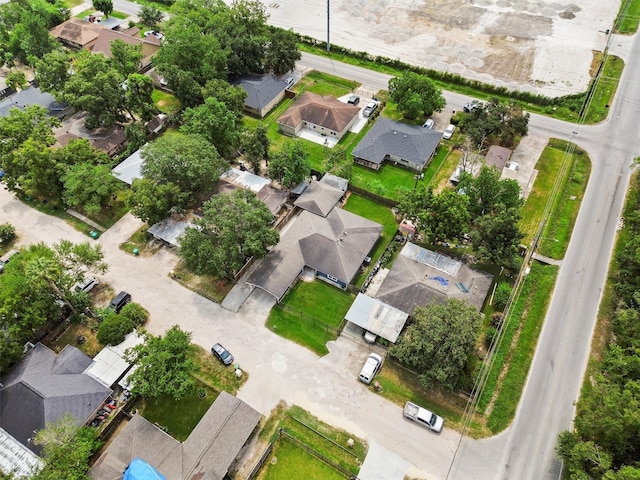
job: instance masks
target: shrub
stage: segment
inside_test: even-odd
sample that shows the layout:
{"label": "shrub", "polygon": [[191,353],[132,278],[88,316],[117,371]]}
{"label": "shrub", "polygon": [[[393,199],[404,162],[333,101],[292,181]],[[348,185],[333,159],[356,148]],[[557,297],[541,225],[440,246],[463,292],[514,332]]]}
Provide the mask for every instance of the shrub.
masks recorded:
{"label": "shrub", "polygon": [[485,345],[488,350],[496,337],[498,330],[494,327],[489,327],[486,332],[485,339]]}
{"label": "shrub", "polygon": [[5,246],[14,239],[15,239],[16,235],[15,229],[12,225],[8,223],[3,223],[5,224],[0,224],[0,246]]}
{"label": "shrub", "polygon": [[135,328],[143,325],[147,320],[149,315],[147,311],[140,305],[136,303],[131,302],[124,306],[119,314],[130,320]]}
{"label": "shrub", "polygon": [[497,285],[497,287],[494,295],[493,304],[494,308],[497,310],[503,311],[511,295],[512,288],[508,283],[502,282]]}
{"label": "shrub", "polygon": [[491,316],[491,326],[499,330],[501,328],[504,321],[505,316],[503,312],[494,312]]}
{"label": "shrub", "polygon": [[98,341],[104,345],[110,344],[112,345],[116,345],[124,341],[126,335],[134,330],[134,325],[130,319],[122,315],[113,313],[113,314],[107,316],[100,325],[98,330],[97,337]]}

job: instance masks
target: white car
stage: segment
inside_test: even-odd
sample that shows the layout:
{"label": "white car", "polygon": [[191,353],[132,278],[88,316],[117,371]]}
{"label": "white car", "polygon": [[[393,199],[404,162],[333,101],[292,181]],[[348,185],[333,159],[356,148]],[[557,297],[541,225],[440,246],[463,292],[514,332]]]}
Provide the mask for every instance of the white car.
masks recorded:
{"label": "white car", "polygon": [[366,384],[370,384],[375,376],[381,368],[382,364],[382,357],[375,353],[370,353],[358,377],[360,381]]}
{"label": "white car", "polygon": [[81,282],[79,282],[73,287],[76,292],[82,291],[87,293],[93,289],[93,288],[99,284],[98,280],[92,276],[88,276]]}
{"label": "white car", "polygon": [[456,127],[452,124],[449,124],[446,128],[443,133],[443,138],[445,139],[449,139],[452,137]]}
{"label": "white car", "polygon": [[439,434],[443,430],[444,421],[441,417],[430,411],[411,402],[407,402],[403,411],[403,415],[407,418]]}
{"label": "white car", "polygon": [[434,126],[434,120],[430,118],[431,119],[427,119],[422,126],[424,128],[432,129]]}
{"label": "white car", "polygon": [[363,111],[363,117],[368,118],[375,111],[378,106],[378,102],[376,101],[370,101],[366,106]]}

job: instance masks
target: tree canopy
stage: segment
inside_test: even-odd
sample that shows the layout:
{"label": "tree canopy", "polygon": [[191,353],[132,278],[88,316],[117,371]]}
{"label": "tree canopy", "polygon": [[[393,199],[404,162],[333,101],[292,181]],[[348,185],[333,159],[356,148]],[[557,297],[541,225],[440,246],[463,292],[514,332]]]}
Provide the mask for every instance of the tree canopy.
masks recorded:
{"label": "tree canopy", "polygon": [[250,190],[238,189],[229,194],[221,192],[204,204],[202,217],[194,222],[196,227],[188,227],[180,241],[179,253],[188,268],[198,274],[203,274],[232,279],[249,257],[263,257],[267,252],[268,247],[277,243],[279,239],[278,232],[270,228],[273,221],[273,216],[265,204]]}
{"label": "tree canopy", "polygon": [[186,133],[196,135],[201,135],[214,145],[220,155],[225,158],[231,158],[233,152],[236,151],[239,143],[242,122],[237,120],[237,115],[232,111],[227,108],[226,104],[212,97],[205,98],[204,104],[194,108],[187,108],[183,115],[184,123],[180,130]]}
{"label": "tree canopy", "polygon": [[273,155],[268,166],[268,174],[271,179],[281,184],[283,188],[290,189],[305,179],[309,178],[311,169],[308,154],[298,142],[288,141],[283,146],[280,151]]}
{"label": "tree canopy", "polygon": [[50,247],[41,243],[30,246],[12,259],[5,267],[0,279],[0,362],[0,371],[4,371],[22,355],[22,347],[41,328],[51,321],[60,318],[62,311],[60,302],[64,302],[73,312],[85,302],[77,292],[72,291],[73,284],[82,279],[89,273],[98,273],[106,271],[107,266],[103,261],[103,253],[100,245],[87,243],[75,244],[68,241],[62,241]]}
{"label": "tree canopy", "polygon": [[420,382],[427,388],[433,385],[438,385],[444,388],[453,389],[458,385],[481,328],[483,316],[474,307],[456,299],[449,299],[446,304],[432,304],[425,307],[417,307],[414,312],[414,320],[407,328],[405,333],[389,351],[391,356],[418,372]]}
{"label": "tree canopy", "polygon": [[146,146],[141,153],[144,163],[142,170],[142,176],[159,184],[174,184],[186,198],[186,202],[190,205],[194,205],[198,203],[200,195],[212,190],[213,186],[220,176],[228,167],[228,163],[221,159],[215,147],[200,135],[176,134],[168,134],[160,137]]}
{"label": "tree canopy", "polygon": [[488,138],[493,137],[502,145],[508,147],[513,145],[516,138],[527,134],[530,115],[523,112],[521,108],[515,103],[505,104],[501,104],[498,98],[493,98],[481,106],[474,109],[465,116],[461,122],[461,127],[465,134],[469,136],[481,151]]}
{"label": "tree canopy", "polygon": [[193,374],[198,368],[190,355],[191,347],[190,343],[191,333],[182,331],[179,326],[175,325],[164,334],[164,336],[156,336],[146,333],[144,343],[127,350],[126,354],[128,361],[137,366],[136,370],[129,377],[134,386],[133,391],[145,397],[157,397],[163,394],[168,394],[179,400],[191,392],[195,385]]}
{"label": "tree canopy", "polygon": [[435,112],[440,112],[447,103],[440,89],[427,77],[410,71],[406,71],[399,77],[394,77],[389,80],[389,95],[403,113],[406,118],[414,119],[423,114],[428,116]]}

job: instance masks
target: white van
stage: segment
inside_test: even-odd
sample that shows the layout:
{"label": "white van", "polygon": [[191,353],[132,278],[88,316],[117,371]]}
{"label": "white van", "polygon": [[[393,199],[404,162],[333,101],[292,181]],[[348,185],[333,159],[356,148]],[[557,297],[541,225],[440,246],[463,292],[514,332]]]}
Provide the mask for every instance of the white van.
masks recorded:
{"label": "white van", "polygon": [[366,384],[370,384],[375,376],[381,368],[382,362],[382,357],[375,353],[370,353],[358,377],[360,381]]}

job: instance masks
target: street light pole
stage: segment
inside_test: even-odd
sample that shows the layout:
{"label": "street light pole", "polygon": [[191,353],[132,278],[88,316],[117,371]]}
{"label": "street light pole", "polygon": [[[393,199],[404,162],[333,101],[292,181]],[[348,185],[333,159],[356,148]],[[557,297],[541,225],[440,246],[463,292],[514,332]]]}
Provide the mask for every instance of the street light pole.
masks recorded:
{"label": "street light pole", "polygon": [[330,0],[327,0],[327,52],[331,51],[330,50]]}

